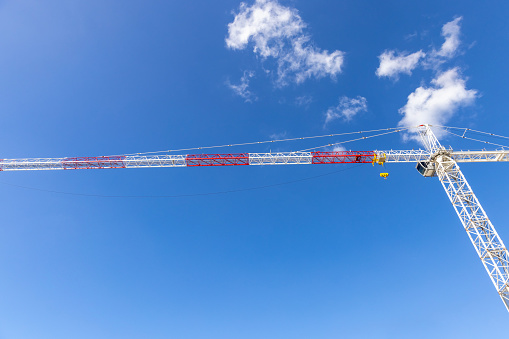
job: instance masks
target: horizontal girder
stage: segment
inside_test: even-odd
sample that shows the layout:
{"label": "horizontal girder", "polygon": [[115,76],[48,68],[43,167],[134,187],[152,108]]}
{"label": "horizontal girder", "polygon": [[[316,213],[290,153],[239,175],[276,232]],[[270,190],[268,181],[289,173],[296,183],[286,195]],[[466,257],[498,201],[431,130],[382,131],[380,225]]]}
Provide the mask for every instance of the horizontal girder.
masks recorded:
{"label": "horizontal girder", "polygon": [[[505,162],[509,161],[509,150],[500,150],[496,151],[450,151],[449,154],[457,163],[472,162]],[[375,151],[378,157],[385,157],[385,163],[394,163],[409,162],[413,163],[430,160],[432,154],[426,150],[392,150],[388,151]]]}
{"label": "horizontal girder", "polygon": [[[59,170],[82,169],[129,168],[160,167],[186,167],[211,166],[260,165],[316,164],[367,163],[379,162],[383,158],[385,163],[415,163],[429,160],[431,156],[430,152],[423,150],[390,150],[388,151],[348,151],[326,152],[292,152],[258,153],[206,154],[178,155],[145,155],[57,158],[0,159],[0,171],[31,170]],[[449,153],[456,162],[492,162],[509,161],[509,151],[458,151]]]}

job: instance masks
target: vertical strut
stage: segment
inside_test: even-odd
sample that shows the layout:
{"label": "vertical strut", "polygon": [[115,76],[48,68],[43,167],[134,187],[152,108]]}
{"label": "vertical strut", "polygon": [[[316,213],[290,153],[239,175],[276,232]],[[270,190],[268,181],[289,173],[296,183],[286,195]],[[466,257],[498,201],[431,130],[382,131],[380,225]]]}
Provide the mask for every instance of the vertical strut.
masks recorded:
{"label": "vertical strut", "polygon": [[424,126],[421,135],[428,150],[432,152],[431,160],[435,163],[436,172],[453,206],[480,258],[483,264],[506,308],[509,312],[509,253],[464,176],[455,160],[451,156],[440,144],[434,135],[429,126]]}

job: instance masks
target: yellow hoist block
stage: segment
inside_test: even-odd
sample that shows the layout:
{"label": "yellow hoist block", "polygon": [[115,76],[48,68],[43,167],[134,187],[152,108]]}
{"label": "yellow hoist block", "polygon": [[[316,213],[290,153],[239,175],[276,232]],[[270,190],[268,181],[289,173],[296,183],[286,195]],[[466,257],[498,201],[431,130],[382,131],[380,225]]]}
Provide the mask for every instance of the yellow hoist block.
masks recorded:
{"label": "yellow hoist block", "polygon": [[373,167],[375,163],[376,163],[383,166],[386,160],[386,156],[385,153],[377,154],[375,153],[372,163]]}
{"label": "yellow hoist block", "polygon": [[385,178],[383,179],[387,179],[387,178],[389,175],[389,173],[380,173],[380,177]]}

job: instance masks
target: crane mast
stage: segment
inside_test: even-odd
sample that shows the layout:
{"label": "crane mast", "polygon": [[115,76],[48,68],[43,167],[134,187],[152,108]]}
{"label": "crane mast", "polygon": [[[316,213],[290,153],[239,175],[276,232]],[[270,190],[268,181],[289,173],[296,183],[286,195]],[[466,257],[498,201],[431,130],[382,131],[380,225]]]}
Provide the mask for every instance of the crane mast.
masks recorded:
{"label": "crane mast", "polygon": [[503,242],[474,193],[452,155],[439,142],[429,125],[423,125],[419,131],[421,137],[426,148],[431,154],[429,161],[418,163],[417,168],[424,176],[432,176],[437,175],[475,249],[504,304],[509,312],[509,253]]}

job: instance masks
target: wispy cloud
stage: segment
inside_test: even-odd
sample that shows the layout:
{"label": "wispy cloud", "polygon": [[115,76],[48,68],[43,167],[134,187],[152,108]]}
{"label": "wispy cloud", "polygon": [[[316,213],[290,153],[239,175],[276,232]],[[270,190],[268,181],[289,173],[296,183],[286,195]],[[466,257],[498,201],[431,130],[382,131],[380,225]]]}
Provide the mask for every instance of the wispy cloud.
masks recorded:
{"label": "wispy cloud", "polygon": [[339,152],[346,151],[346,149],[343,145],[339,144],[337,144],[333,146],[332,151],[335,152]]}
{"label": "wispy cloud", "polygon": [[379,77],[387,77],[397,79],[400,73],[411,75],[414,68],[416,68],[421,58],[423,58],[426,54],[420,50],[420,51],[410,54],[404,52],[402,53],[397,53],[394,51],[384,51],[379,57],[380,63],[379,67],[376,71],[376,75]]}
{"label": "wispy cloud", "polygon": [[302,95],[304,96],[300,96],[296,97],[295,102],[298,106],[309,106],[313,101],[313,97],[309,95]]}
{"label": "wispy cloud", "polygon": [[443,63],[452,58],[457,54],[461,42],[459,38],[461,30],[460,23],[463,17],[458,17],[453,20],[443,25],[441,35],[446,39],[439,50],[433,49],[427,52],[420,50],[411,54],[407,52],[399,53],[394,50],[386,50],[379,56],[380,64],[375,74],[379,77],[388,77],[398,81],[399,74],[404,74],[411,75],[413,70],[420,65],[425,68],[438,69]]}
{"label": "wispy cloud", "polygon": [[250,78],[254,77],[255,74],[254,71],[244,71],[244,73],[240,80],[240,84],[235,85],[235,84],[230,83],[229,79],[226,83],[226,84],[235,94],[241,97],[246,101],[244,102],[251,102],[257,100],[257,97],[247,88],[249,88],[249,84]]}
{"label": "wispy cloud", "polygon": [[460,24],[463,17],[458,17],[453,20],[443,25],[441,35],[446,39],[439,50],[433,49],[427,53],[426,59],[422,61],[423,67],[437,70],[443,64],[453,58],[458,54],[460,48],[461,42],[460,38],[461,28]]}
{"label": "wispy cloud", "polygon": [[275,133],[272,134],[268,137],[272,140],[280,140],[286,138],[287,134],[286,130],[285,132]]}
{"label": "wispy cloud", "polygon": [[228,48],[236,50],[245,49],[250,43],[253,47],[253,52],[264,59],[273,58],[277,64],[277,84],[283,86],[291,82],[301,83],[309,78],[322,78],[326,76],[333,78],[340,73],[343,64],[344,52],[337,50],[330,53],[314,46],[309,35],[304,32],[306,26],[296,9],[280,5],[277,0],[256,0],[253,5],[249,6],[245,3],[241,3],[240,8],[233,21],[228,26],[228,36],[225,41]]}
{"label": "wispy cloud", "polygon": [[463,17],[457,17],[457,18],[445,24],[442,28],[442,35],[445,39],[445,41],[442,45],[440,50],[436,52],[436,55],[447,58],[452,58],[456,53],[460,45],[460,41],[459,37],[461,28],[460,23]]}
{"label": "wispy cloud", "polygon": [[413,32],[415,33],[407,34],[408,35],[404,36],[404,39],[410,41],[417,37],[418,36],[417,32]]}
{"label": "wispy cloud", "polygon": [[344,119],[345,121],[349,121],[356,115],[361,112],[367,111],[367,101],[365,97],[359,96],[351,98],[344,96],[341,97],[337,106],[329,108],[326,113],[326,117],[325,124],[326,124],[333,120],[340,118]]}
{"label": "wispy cloud", "polygon": [[[404,116],[398,125],[406,127],[423,124],[442,125],[451,119],[460,107],[471,105],[479,93],[475,90],[466,88],[466,81],[460,73],[458,68],[453,68],[437,75],[431,82],[431,87],[419,87],[412,93],[408,97],[407,104],[398,111]],[[420,140],[415,134],[409,137]]]}

